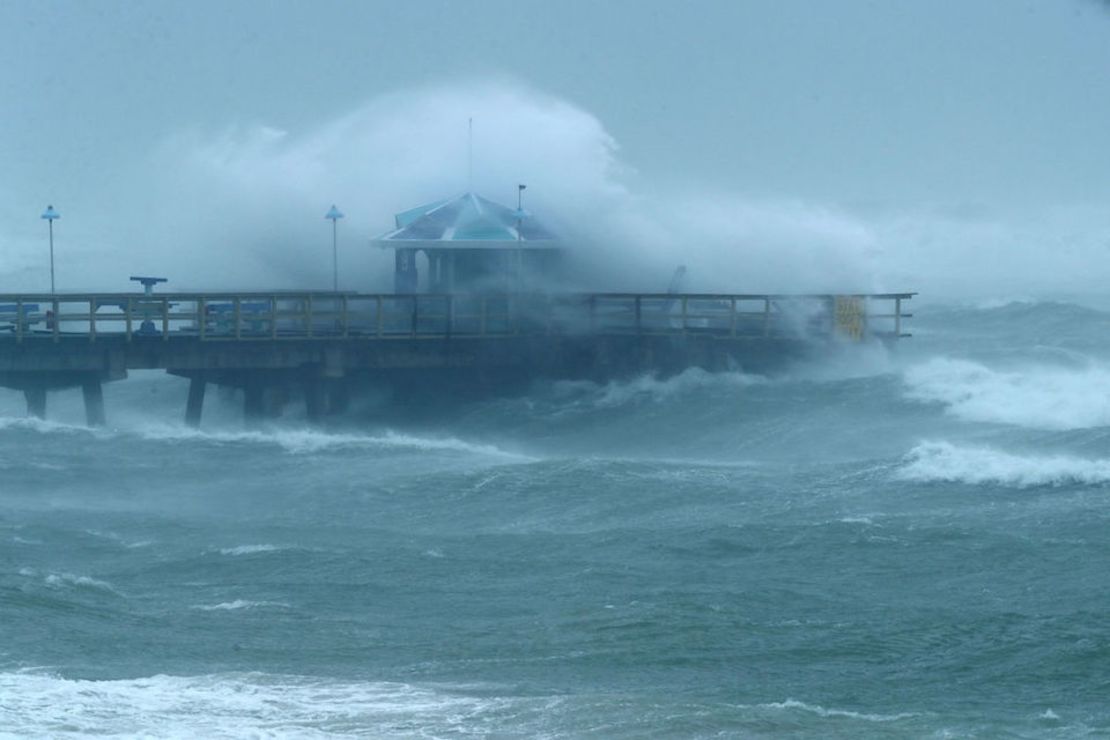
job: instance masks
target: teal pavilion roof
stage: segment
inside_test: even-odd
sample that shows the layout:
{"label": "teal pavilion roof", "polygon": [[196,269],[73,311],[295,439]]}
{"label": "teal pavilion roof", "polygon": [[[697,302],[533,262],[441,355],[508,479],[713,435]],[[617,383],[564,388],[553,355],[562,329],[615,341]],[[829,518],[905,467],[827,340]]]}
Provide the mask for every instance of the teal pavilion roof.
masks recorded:
{"label": "teal pavilion roof", "polygon": [[374,240],[379,246],[390,248],[505,249],[558,249],[555,236],[539,223],[527,212],[509,208],[472,193],[465,193],[456,197],[427,204],[395,215],[396,228]]}

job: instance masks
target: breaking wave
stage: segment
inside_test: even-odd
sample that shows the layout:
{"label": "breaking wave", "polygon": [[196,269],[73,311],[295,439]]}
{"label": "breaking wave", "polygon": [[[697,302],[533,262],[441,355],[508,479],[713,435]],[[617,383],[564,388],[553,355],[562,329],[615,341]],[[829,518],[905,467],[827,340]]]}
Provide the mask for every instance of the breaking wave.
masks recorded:
{"label": "breaking wave", "polygon": [[244,545],[228,548],[221,548],[218,552],[223,555],[232,556],[237,556],[279,551],[291,548],[267,544],[254,544],[252,545]]}
{"label": "breaking wave", "polygon": [[1110,369],[1094,366],[1078,369],[1033,366],[1011,371],[994,370],[976,362],[945,358],[938,358],[907,370],[904,377],[910,400],[943,404],[949,413],[965,421],[1000,423],[1034,429],[1053,430],[1083,429],[1110,425]]}
{"label": "breaking wave", "polygon": [[918,482],[949,482],[975,485],[990,484],[1021,488],[1072,485],[1098,485],[1110,482],[1110,460],[1095,460],[1063,455],[1045,456],[1016,455],[984,447],[959,447],[946,442],[926,442],[917,446],[907,455],[905,463],[896,473],[900,479]]}
{"label": "breaking wave", "polygon": [[466,697],[400,683],[340,681],[256,673],[212,675],[189,677],[160,675],[129,680],[73,680],[36,673],[0,673],[0,726],[17,736],[54,736],[59,734],[151,736],[203,737],[282,736],[318,737],[371,734],[379,737],[420,734],[440,736],[464,729],[501,704],[502,700]]}
{"label": "breaking wave", "polygon": [[259,608],[289,608],[288,604],[280,602],[254,601],[238,599],[230,602],[223,602],[212,605],[198,605],[191,608],[203,611],[231,611],[252,609]]}
{"label": "breaking wave", "polygon": [[872,713],[863,713],[854,711],[823,707],[819,705],[810,704],[793,699],[788,699],[782,702],[767,703],[758,705],[760,708],[782,710],[793,710],[807,712],[825,718],[842,718],[875,722],[892,722],[919,716],[915,713],[880,714]]}
{"label": "breaking wave", "polygon": [[[43,574],[42,583],[48,587],[54,589],[80,588],[95,590],[115,594],[119,594],[109,582],[90,577],[66,572],[50,573]],[[17,572],[21,577],[36,578],[41,574],[33,568],[22,568]]]}
{"label": "breaking wave", "polygon": [[150,441],[196,441],[223,444],[250,444],[275,446],[290,454],[300,455],[359,448],[368,449],[454,452],[463,454],[533,462],[534,458],[489,444],[473,443],[454,437],[417,436],[389,430],[376,434],[365,434],[326,431],[309,428],[275,427],[263,430],[199,430],[180,425],[156,423],[142,423],[136,426],[113,429],[92,429],[82,426],[32,419],[0,417],[0,430],[24,430],[47,434],[77,434],[96,438],[135,437]]}
{"label": "breaking wave", "polygon": [[370,435],[322,431],[310,429],[284,429],[276,428],[264,431],[204,431],[169,425],[148,427],[139,432],[144,439],[162,441],[190,440],[207,441],[224,444],[253,444],[274,445],[292,454],[311,454],[325,451],[357,448],[424,451],[441,451],[528,461],[534,459],[524,455],[507,451],[492,445],[467,442],[454,437],[420,437],[392,431],[387,431],[379,435]]}

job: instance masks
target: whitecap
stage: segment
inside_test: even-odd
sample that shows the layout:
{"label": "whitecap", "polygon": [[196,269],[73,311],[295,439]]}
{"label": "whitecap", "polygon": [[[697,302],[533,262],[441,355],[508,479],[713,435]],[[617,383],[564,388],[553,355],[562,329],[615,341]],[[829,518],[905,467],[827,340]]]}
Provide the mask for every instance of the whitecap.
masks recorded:
{"label": "whitecap", "polygon": [[978,363],[959,359],[935,358],[905,371],[906,396],[911,400],[942,404],[948,413],[967,421],[998,423],[1034,429],[1055,430],[1083,429],[1110,425],[1110,368],[1094,365],[1078,368],[1027,366],[1006,371],[993,369]]}
{"label": "whitecap", "polygon": [[260,601],[254,601],[238,599],[230,602],[223,602],[212,605],[196,605],[190,608],[205,611],[229,611],[260,608],[289,608],[289,604],[280,602]]}
{"label": "whitecap", "polygon": [[114,587],[108,582],[86,576],[69,573],[50,573],[44,579],[44,583],[48,586],[54,588],[74,587],[83,588],[88,588],[105,591],[113,593],[117,593]]}
{"label": "whitecap", "polygon": [[803,711],[827,718],[845,718],[861,720],[872,722],[892,722],[915,717],[917,713],[906,713],[888,714],[866,713],[840,709],[827,708],[789,698],[782,702],[767,703],[758,705],[760,708],[782,710],[794,710]]}
{"label": "whitecap", "polygon": [[89,427],[63,423],[30,417],[0,417],[0,430],[12,429],[17,430],[25,430],[43,433],[61,433],[95,435],[99,430],[91,429]]}
{"label": "whitecap", "polygon": [[731,390],[742,389],[768,382],[766,378],[737,371],[711,372],[693,366],[674,376],[663,379],[651,374],[642,375],[629,381],[613,381],[599,388],[594,404],[600,408],[611,408],[643,400],[658,402],[706,388],[718,390]]}
{"label": "whitecap", "polygon": [[443,451],[529,461],[534,458],[500,449],[493,445],[472,443],[453,437],[423,437],[388,430],[377,435],[331,432],[305,428],[240,431],[205,431],[170,425],[149,425],[138,432],[142,438],[155,441],[200,440],[222,444],[253,444],[274,445],[292,454],[310,454],[324,451],[356,448],[385,449],[409,449],[419,451]]}
{"label": "whitecap", "polygon": [[290,549],[289,547],[266,544],[251,544],[219,549],[218,552],[223,555],[232,556],[238,556],[262,553],[273,552]]}
{"label": "whitecap", "polygon": [[1063,455],[1043,456],[1009,453],[985,447],[961,447],[943,441],[918,444],[906,457],[904,465],[895,472],[900,479],[921,482],[949,482],[975,485],[992,484],[1022,488],[1039,486],[1090,485],[1110,483],[1110,460],[1095,460]]}
{"label": "whitecap", "polygon": [[55,736],[59,734],[131,736],[223,737],[266,736],[331,737],[345,735],[396,736],[457,734],[461,728],[479,735],[505,731],[498,714],[511,700],[459,695],[433,688],[399,683],[341,680],[255,673],[184,676],[155,675],[143,678],[115,680],[73,680],[37,671],[0,673],[0,727],[16,736]]}

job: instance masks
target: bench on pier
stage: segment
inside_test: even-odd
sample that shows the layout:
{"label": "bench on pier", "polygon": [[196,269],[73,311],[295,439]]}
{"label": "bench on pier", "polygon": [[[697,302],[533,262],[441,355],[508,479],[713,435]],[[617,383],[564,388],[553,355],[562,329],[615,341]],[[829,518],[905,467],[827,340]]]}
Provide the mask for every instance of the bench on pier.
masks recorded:
{"label": "bench on pier", "polygon": [[30,326],[40,323],[44,318],[39,312],[39,303],[25,303],[21,304],[0,304],[0,331],[16,332],[22,324],[22,331],[27,331]]}

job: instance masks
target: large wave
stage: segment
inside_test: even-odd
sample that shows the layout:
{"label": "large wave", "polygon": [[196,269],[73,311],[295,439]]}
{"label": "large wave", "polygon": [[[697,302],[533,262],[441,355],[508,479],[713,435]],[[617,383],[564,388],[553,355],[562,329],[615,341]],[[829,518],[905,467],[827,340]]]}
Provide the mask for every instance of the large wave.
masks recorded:
{"label": "large wave", "polygon": [[965,421],[988,422],[1012,425],[1033,429],[1056,430],[1083,429],[1110,425],[1110,368],[1094,365],[1078,368],[1026,366],[1011,370],[996,370],[979,363],[960,359],[936,358],[906,371],[904,375],[908,397],[913,400],[943,404],[949,413]]}
{"label": "large wave", "polygon": [[506,700],[469,697],[400,683],[342,681],[253,673],[184,677],[160,675],[145,678],[106,681],[72,680],[34,672],[0,673],[0,728],[17,736],[50,736],[60,734],[96,734],[118,736],[154,736],[203,737],[240,737],[247,735],[326,737],[371,733],[385,737],[427,732],[439,736],[471,726],[492,729],[488,715],[498,709]]}
{"label": "large wave", "polygon": [[988,447],[960,446],[941,441],[919,443],[908,455],[896,474],[901,479],[918,482],[963,483],[973,485],[991,484],[1018,488],[1077,485],[1098,485],[1110,483],[1110,460],[1095,460],[1066,455],[1033,455],[1009,453]]}

